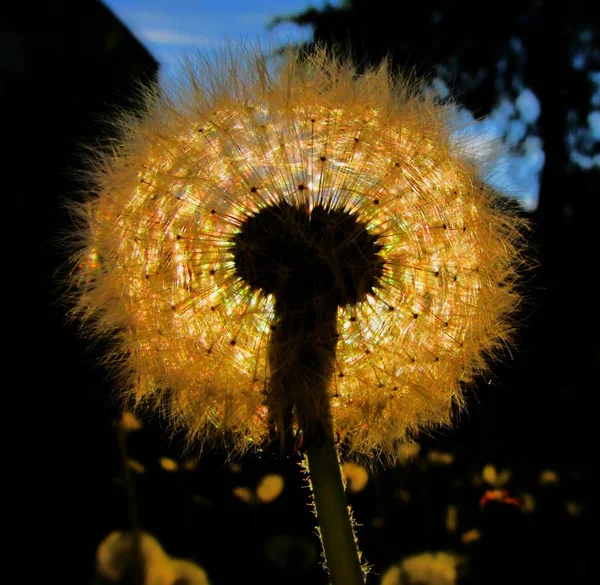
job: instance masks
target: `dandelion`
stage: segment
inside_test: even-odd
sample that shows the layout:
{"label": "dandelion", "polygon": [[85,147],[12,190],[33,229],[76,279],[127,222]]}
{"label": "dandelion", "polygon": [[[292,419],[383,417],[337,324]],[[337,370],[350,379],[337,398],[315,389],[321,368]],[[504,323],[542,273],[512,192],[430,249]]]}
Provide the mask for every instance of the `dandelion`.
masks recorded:
{"label": "dandelion", "polygon": [[[506,316],[517,300],[512,286],[518,264],[515,219],[500,212],[497,198],[478,178],[479,168],[459,157],[458,147],[450,142],[451,111],[417,94],[405,81],[392,79],[385,65],[357,77],[352,66],[318,53],[299,65],[293,55],[274,73],[261,57],[245,61],[234,52],[219,70],[201,62],[202,72],[190,71],[189,86],[172,95],[150,92],[145,119],[120,119],[123,143],[95,160],[96,196],[83,207],[76,310],[96,334],[114,334],[124,387],[137,405],[163,407],[174,426],[185,427],[191,441],[228,430],[237,436],[240,450],[258,444],[273,430],[283,437],[315,425],[326,415],[355,452],[395,453],[398,441],[420,429],[449,422],[451,405],[463,405],[461,385],[483,369],[485,356],[504,343],[511,327]],[[295,396],[287,396],[285,377],[300,375],[289,365],[310,363],[325,380],[317,393],[306,373]]]}
{"label": "dandelion", "polygon": [[[462,156],[460,146],[451,140],[452,109],[438,104],[405,80],[392,77],[386,65],[358,74],[352,64],[320,50],[309,56],[292,52],[273,68],[263,56],[232,50],[214,67],[202,60],[188,66],[188,83],[170,93],[149,90],[144,119],[120,119],[122,142],[95,160],[95,195],[82,209],[81,242],[74,279],[77,286],[75,311],[97,335],[112,334],[125,393],[138,408],[151,406],[166,412],[173,427],[186,429],[190,442],[203,442],[217,436],[234,437],[237,451],[267,443],[309,450],[341,440],[351,453],[396,457],[399,444],[424,428],[449,423],[453,408],[463,406],[461,386],[484,369],[486,356],[506,342],[510,329],[509,311],[517,302],[513,282],[520,262],[518,221],[503,211],[500,200],[480,179],[481,165]],[[327,458],[309,461],[311,476],[340,463]]]}

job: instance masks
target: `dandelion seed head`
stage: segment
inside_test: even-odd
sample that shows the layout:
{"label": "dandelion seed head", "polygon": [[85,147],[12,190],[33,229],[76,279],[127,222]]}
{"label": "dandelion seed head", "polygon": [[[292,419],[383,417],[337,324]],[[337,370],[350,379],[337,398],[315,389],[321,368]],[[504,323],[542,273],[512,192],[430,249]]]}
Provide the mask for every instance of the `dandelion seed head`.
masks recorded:
{"label": "dandelion seed head", "polygon": [[144,119],[120,119],[122,142],[110,152],[99,153],[94,164],[96,192],[81,210],[80,244],[74,273],[76,313],[96,335],[112,334],[125,394],[138,407],[152,405],[166,413],[174,428],[185,428],[192,443],[229,432],[240,451],[259,445],[268,432],[269,342],[277,326],[276,307],[285,298],[335,306],[336,354],[328,390],[335,430],[357,454],[375,451],[393,457],[399,443],[424,428],[449,423],[452,406],[463,405],[462,386],[485,368],[486,357],[507,342],[511,327],[510,313],[518,299],[513,285],[520,262],[518,220],[500,210],[497,197],[479,178],[480,167],[460,154],[450,138],[452,109],[440,105],[405,80],[393,77],[385,65],[358,75],[352,64],[319,51],[301,60],[293,51],[275,69],[256,53],[232,50],[219,66],[200,61],[188,65],[188,83],[168,93],[149,89]]}

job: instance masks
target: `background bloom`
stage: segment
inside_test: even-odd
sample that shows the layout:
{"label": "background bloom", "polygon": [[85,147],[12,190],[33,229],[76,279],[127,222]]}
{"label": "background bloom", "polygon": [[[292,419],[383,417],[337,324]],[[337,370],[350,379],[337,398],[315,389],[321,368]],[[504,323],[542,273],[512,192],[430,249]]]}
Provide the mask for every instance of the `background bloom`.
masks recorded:
{"label": "background bloom", "polygon": [[159,542],[150,534],[143,532],[136,534],[117,531],[112,531],[100,544],[96,552],[96,566],[98,574],[113,582],[124,580],[136,564],[141,564],[143,579],[143,585],[210,585],[205,571],[197,565],[189,561],[170,557],[164,550]]}
{"label": "background bloom", "polygon": [[[426,426],[448,423],[453,405],[462,406],[461,385],[483,369],[485,357],[506,340],[511,327],[507,316],[517,301],[513,284],[520,261],[517,223],[480,179],[481,168],[461,155],[460,146],[450,141],[452,109],[422,96],[406,82],[392,77],[385,66],[357,75],[352,65],[320,52],[301,61],[292,53],[273,69],[265,58],[239,50],[228,53],[217,68],[200,61],[189,66],[189,83],[168,95],[150,90],[145,119],[122,119],[123,144],[96,159],[96,196],[82,209],[81,252],[78,257],[76,310],[98,335],[115,335],[115,353],[128,394],[137,405],[154,405],[167,413],[173,426],[187,429],[190,440],[209,438],[216,431],[232,431],[240,450],[264,439],[269,427],[265,400],[271,376],[268,349],[275,322],[275,297],[249,282],[240,271],[244,251],[239,234],[260,212],[286,203],[313,218],[315,210],[350,216],[366,231],[378,250],[365,272],[339,276],[340,286],[365,291],[359,300],[343,298],[338,310],[335,369],[329,387],[334,428],[357,453],[373,450],[394,455],[398,441]],[[286,266],[278,265],[275,250],[268,268],[284,280]]]}
{"label": "background bloom", "polygon": [[444,552],[427,552],[405,558],[399,565],[394,565],[387,570],[382,577],[381,585],[455,585],[458,577],[458,568],[461,562],[460,557]]}

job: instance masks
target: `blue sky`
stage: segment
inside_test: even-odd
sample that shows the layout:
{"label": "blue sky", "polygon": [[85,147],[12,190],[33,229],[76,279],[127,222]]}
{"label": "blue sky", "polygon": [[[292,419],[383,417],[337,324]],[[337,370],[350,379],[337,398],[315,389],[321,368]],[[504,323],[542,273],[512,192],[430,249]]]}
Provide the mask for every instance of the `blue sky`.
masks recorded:
{"label": "blue sky", "polygon": [[[175,72],[177,64],[185,53],[199,48],[207,57],[226,41],[244,40],[278,46],[286,43],[311,39],[312,28],[286,24],[268,30],[268,24],[275,17],[299,13],[310,7],[322,8],[327,0],[208,0],[104,0],[105,4],[119,17],[161,64],[161,78],[167,78]],[[477,125],[473,138],[474,150],[485,150],[485,144],[491,139],[503,138],[508,146],[519,147],[519,154],[503,157],[493,170],[491,184],[516,197],[527,211],[537,208],[539,189],[539,176],[544,164],[543,144],[536,134],[536,121],[540,114],[540,104],[534,93],[515,77],[518,93],[515,100],[500,99],[490,118]],[[584,137],[589,143],[600,139],[600,72],[594,71],[589,76],[596,82],[596,92],[592,98],[591,111],[588,120],[579,121],[579,125],[567,138],[573,141],[572,162],[582,168],[600,167],[600,157],[578,152],[575,148],[576,137]],[[574,69],[586,65],[579,62],[586,57],[585,40],[582,36],[582,50],[574,56]],[[472,116],[463,110],[459,116],[472,133],[474,127]],[[516,53],[524,53],[520,39],[513,39],[510,49]],[[441,80],[435,80],[433,89],[443,94],[447,89]],[[340,5],[343,0],[329,0],[329,4]]]}
{"label": "blue sky", "polygon": [[[302,12],[312,5],[317,8],[324,6],[325,0],[236,0],[103,0],[161,63],[164,75],[168,75],[183,53],[193,48],[201,49],[203,53],[209,54],[226,39],[270,42],[277,45],[311,38],[312,34],[310,27],[300,27],[290,24],[283,24],[270,31],[266,29],[270,21],[276,17]],[[329,0],[330,5],[339,5],[341,0]]]}

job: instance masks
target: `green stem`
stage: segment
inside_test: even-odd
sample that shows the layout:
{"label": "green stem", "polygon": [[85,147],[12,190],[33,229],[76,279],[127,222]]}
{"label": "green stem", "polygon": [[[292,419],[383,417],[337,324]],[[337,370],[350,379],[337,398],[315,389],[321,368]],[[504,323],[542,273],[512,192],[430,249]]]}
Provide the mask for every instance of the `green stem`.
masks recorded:
{"label": "green stem", "polygon": [[332,585],[364,585],[365,582],[361,567],[357,545],[353,530],[342,479],[339,461],[335,445],[330,442],[326,442],[320,446],[310,447],[306,450],[306,455],[311,483],[327,568],[328,568]]}

